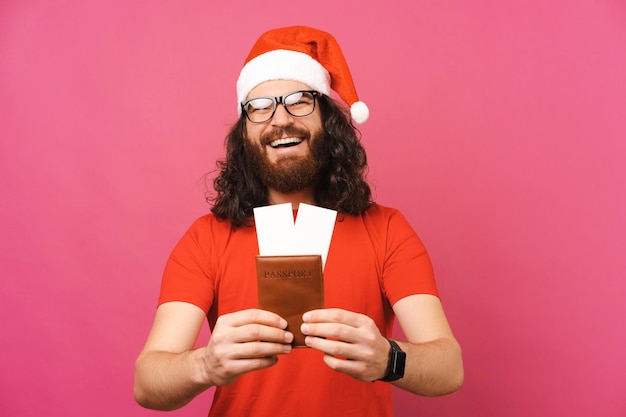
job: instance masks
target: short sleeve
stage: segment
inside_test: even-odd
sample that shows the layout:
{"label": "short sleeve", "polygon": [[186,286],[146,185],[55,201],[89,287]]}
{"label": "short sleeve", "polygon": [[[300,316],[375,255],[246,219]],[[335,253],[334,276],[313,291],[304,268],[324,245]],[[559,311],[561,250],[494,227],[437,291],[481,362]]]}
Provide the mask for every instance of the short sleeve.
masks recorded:
{"label": "short sleeve", "polygon": [[437,288],[432,265],[429,255],[424,245],[404,216],[398,210],[393,210],[387,219],[387,229],[385,247],[385,255],[382,274],[382,282],[383,290],[392,305],[406,296],[417,294],[430,294],[439,297],[439,293]]}
{"label": "short sleeve", "polygon": [[210,239],[212,234],[210,216],[205,216],[195,221],[178,242],[167,260],[162,279],[159,300],[159,305],[167,302],[180,301],[194,304],[207,313],[212,305],[214,297],[214,283],[212,274],[211,247]]}

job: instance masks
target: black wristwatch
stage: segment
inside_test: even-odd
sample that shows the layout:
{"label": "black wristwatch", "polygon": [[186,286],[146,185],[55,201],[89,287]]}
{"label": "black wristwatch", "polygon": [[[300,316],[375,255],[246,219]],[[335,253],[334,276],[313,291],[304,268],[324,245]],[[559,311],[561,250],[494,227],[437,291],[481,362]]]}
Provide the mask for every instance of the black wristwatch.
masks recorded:
{"label": "black wristwatch", "polygon": [[391,346],[388,365],[386,375],[379,380],[382,381],[389,382],[397,380],[403,377],[404,375],[406,358],[406,354],[399,346],[394,340],[387,339]]}

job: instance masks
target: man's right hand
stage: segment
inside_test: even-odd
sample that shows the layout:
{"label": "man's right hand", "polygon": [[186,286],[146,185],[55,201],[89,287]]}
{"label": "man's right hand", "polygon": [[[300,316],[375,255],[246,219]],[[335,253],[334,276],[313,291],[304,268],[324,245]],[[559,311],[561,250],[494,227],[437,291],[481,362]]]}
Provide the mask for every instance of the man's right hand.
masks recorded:
{"label": "man's right hand", "polygon": [[221,386],[231,384],[240,376],[246,373],[270,367],[278,361],[278,355],[290,353],[293,334],[285,330],[287,323],[283,318],[271,312],[257,309],[249,309],[223,315],[218,318],[208,344],[204,350],[203,357],[206,365],[207,377],[212,384]]}
{"label": "man's right hand", "polygon": [[206,321],[206,313],[197,306],[181,302],[170,302],[159,305],[149,337],[136,362],[135,383],[134,391],[136,399],[143,407],[162,410],[171,410],[179,408],[191,401],[198,394],[215,385],[228,385],[245,373],[270,367],[276,363],[279,355],[291,352],[292,334],[285,330],[287,323],[283,318],[271,312],[257,309],[244,310],[224,315],[218,318],[207,345],[196,349],[194,347],[202,326]]}

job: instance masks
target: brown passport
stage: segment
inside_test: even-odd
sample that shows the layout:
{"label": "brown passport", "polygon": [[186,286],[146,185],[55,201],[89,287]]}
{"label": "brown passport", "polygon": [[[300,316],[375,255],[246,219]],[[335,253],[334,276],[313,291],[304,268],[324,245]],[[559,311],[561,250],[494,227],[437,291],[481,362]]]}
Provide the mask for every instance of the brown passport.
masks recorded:
{"label": "brown passport", "polygon": [[295,336],[291,346],[298,347],[306,347],[304,343],[304,335],[300,332],[304,312],[324,307],[322,260],[320,255],[291,255],[287,256],[256,256],[259,308],[273,312],[279,315],[289,323],[287,329]]}

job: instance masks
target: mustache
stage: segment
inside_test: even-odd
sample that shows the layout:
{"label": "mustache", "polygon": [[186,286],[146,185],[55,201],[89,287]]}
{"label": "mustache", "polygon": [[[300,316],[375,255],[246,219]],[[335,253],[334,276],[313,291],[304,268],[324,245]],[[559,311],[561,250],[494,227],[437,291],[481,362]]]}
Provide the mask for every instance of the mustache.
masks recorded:
{"label": "mustache", "polygon": [[308,131],[294,126],[289,126],[282,128],[276,128],[264,134],[260,137],[260,141],[262,145],[267,145],[273,141],[281,138],[286,137],[293,136],[302,138],[304,140],[310,140],[310,135]]}

